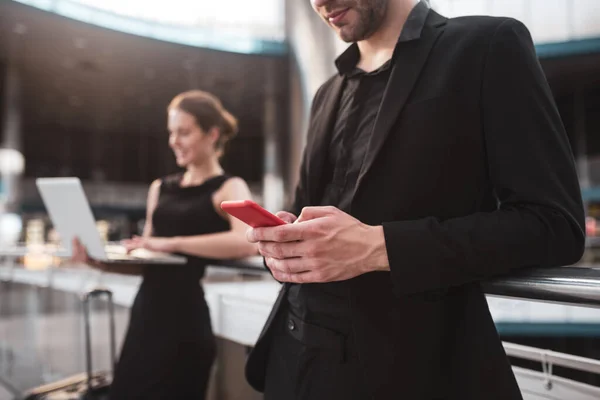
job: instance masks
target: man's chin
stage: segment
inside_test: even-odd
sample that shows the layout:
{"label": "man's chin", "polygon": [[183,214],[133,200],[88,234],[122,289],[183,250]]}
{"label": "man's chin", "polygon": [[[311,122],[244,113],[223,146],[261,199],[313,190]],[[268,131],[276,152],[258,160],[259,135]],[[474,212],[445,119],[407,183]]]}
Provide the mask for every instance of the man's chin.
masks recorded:
{"label": "man's chin", "polygon": [[344,42],[348,44],[350,44],[354,43],[358,41],[351,37],[339,36],[340,39]]}
{"label": "man's chin", "polygon": [[337,33],[339,38],[343,41],[347,43],[353,43],[359,41],[356,37],[351,31],[345,30],[343,28],[337,31]]}

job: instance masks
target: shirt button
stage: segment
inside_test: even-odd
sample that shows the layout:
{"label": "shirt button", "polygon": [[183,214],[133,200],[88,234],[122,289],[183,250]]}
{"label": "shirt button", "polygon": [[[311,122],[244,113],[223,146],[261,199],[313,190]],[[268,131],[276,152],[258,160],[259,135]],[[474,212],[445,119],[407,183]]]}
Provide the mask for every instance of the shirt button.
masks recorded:
{"label": "shirt button", "polygon": [[294,321],[290,319],[288,323],[288,327],[291,331],[295,330],[296,326]]}

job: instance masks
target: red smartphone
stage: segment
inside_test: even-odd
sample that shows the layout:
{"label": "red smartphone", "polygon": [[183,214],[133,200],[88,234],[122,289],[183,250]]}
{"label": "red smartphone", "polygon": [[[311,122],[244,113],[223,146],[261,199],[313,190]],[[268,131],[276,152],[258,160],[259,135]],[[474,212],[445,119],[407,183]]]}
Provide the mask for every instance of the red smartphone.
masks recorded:
{"label": "red smartphone", "polygon": [[254,228],[261,227],[271,227],[286,224],[286,222],[263,208],[252,200],[240,200],[238,201],[223,201],[220,206],[221,206],[222,210],[242,221]]}

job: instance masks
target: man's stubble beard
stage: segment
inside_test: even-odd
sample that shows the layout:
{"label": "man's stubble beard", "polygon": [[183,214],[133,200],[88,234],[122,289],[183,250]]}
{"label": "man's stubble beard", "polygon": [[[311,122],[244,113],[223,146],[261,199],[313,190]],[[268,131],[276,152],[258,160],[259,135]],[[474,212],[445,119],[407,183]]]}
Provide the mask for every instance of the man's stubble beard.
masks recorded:
{"label": "man's stubble beard", "polygon": [[340,30],[339,35],[342,40],[348,43],[361,41],[367,39],[380,28],[385,18],[385,16],[388,6],[389,0],[365,0],[354,6],[354,10],[358,13],[359,17],[357,24],[349,32],[345,31],[343,26]]}

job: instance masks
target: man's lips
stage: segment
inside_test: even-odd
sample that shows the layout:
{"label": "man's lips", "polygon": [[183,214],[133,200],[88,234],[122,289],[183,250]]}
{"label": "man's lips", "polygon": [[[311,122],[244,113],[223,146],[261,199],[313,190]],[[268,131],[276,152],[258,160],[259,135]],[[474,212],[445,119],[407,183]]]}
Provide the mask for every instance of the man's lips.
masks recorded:
{"label": "man's lips", "polygon": [[343,18],[346,14],[349,9],[350,8],[346,8],[341,10],[335,11],[326,15],[327,20],[331,23],[334,24],[338,24]]}

